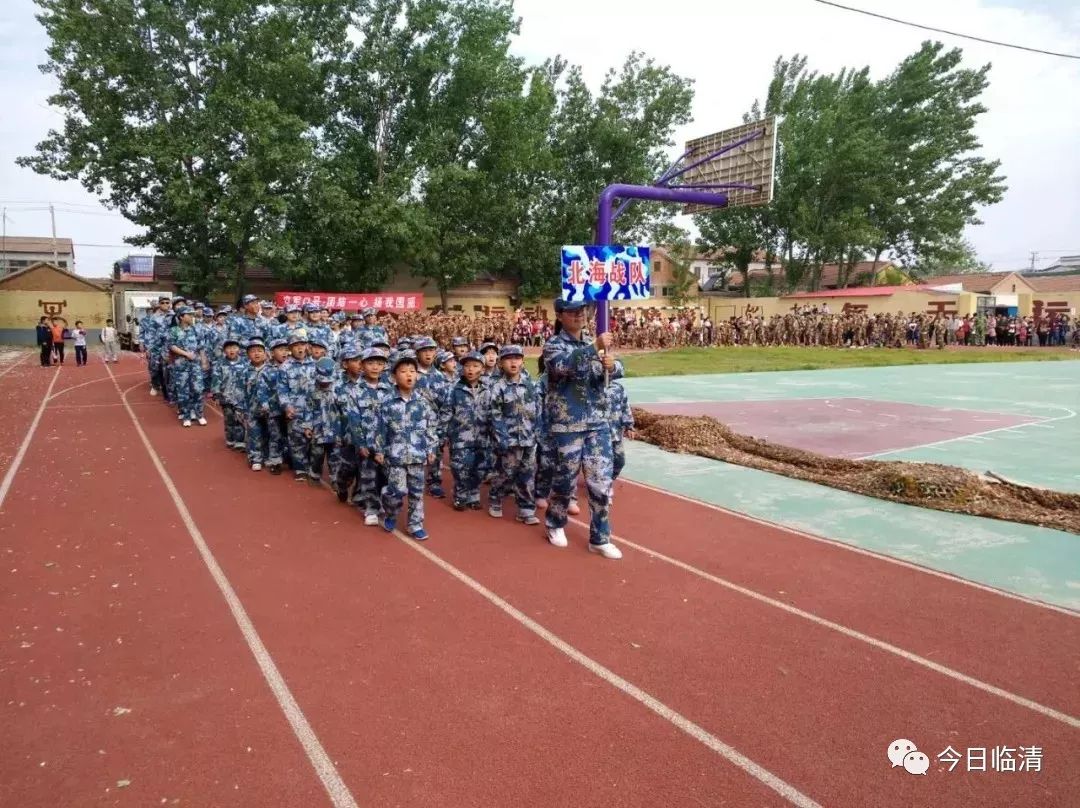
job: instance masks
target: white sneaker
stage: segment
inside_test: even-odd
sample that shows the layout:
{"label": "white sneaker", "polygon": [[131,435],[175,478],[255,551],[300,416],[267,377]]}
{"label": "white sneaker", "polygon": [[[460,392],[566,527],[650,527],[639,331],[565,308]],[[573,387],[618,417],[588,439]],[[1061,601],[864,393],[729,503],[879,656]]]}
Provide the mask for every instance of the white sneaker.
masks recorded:
{"label": "white sneaker", "polygon": [[182,426],[186,428],[191,427],[192,423],[190,419],[184,419],[182,423]]}
{"label": "white sneaker", "polygon": [[571,515],[580,515],[580,508],[576,500],[571,500],[568,506],[567,513]]}
{"label": "white sneaker", "polygon": [[197,423],[202,426],[207,426],[207,420],[203,417],[199,417]]}
{"label": "white sneaker", "polygon": [[496,518],[502,518],[503,514],[502,509],[493,506],[488,509],[489,516]]}
{"label": "white sneaker", "polygon": [[547,528],[547,536],[549,543],[556,547],[568,547],[568,541],[563,528]]}
{"label": "white sneaker", "polygon": [[156,396],[158,395],[158,391],[154,388],[152,387],[150,391],[150,395],[152,396]]}
{"label": "white sneaker", "polygon": [[604,544],[598,545],[590,543],[588,547],[589,551],[600,554],[606,558],[615,560],[623,558],[621,551],[610,541]]}
{"label": "white sneaker", "polygon": [[364,522],[365,526],[379,526],[379,518],[377,514],[367,514],[364,518]]}
{"label": "white sneaker", "polygon": [[257,472],[262,470],[262,464],[260,463],[253,463],[251,466],[251,470]]}

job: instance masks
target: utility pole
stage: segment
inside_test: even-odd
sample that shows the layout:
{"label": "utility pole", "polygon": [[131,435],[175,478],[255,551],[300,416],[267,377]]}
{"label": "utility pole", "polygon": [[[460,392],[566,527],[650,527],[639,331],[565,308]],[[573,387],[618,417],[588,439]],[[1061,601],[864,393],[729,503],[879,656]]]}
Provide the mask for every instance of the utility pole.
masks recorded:
{"label": "utility pole", "polygon": [[1030,267],[1031,271],[1035,271],[1035,264],[1038,256],[1038,252],[1033,251],[1029,254],[1031,255],[1031,260]]}
{"label": "utility pole", "polygon": [[59,267],[58,260],[56,236],[55,215],[54,207],[52,203],[50,203],[49,207],[52,226],[52,238],[53,260],[53,264],[55,267]]}
{"label": "utility pole", "polygon": [[6,275],[8,264],[6,252],[6,225],[7,221],[6,206],[0,209],[0,220],[2,220],[2,235],[0,235],[0,263],[0,277]]}

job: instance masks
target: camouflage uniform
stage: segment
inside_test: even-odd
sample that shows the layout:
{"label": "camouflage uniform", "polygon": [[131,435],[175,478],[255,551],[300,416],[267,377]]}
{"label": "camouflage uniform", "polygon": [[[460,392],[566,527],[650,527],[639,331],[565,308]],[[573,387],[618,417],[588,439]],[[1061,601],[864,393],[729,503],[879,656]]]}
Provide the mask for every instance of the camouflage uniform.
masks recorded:
{"label": "camouflage uniform", "polygon": [[246,445],[248,462],[253,465],[266,462],[271,465],[281,465],[280,448],[271,441],[269,386],[264,381],[263,376],[271,370],[269,361],[259,366],[249,364],[245,378],[244,417],[246,425]]}
{"label": "camouflage uniform", "polygon": [[[415,390],[426,399],[436,415],[437,422],[441,427],[442,421],[442,413],[449,390],[450,384],[443,373],[433,367],[426,372],[419,371]],[[426,478],[429,493],[437,498],[445,497],[442,487],[442,448],[446,437],[439,428],[439,447],[435,453],[435,462],[430,464],[427,469]]]}
{"label": "camouflage uniform", "polygon": [[378,427],[375,434],[375,453],[383,455],[388,480],[381,490],[382,513],[391,528],[406,494],[409,498],[408,511],[408,531],[413,534],[423,530],[424,512],[424,466],[429,455],[437,451],[438,443],[434,413],[425,399],[414,391],[409,398],[404,398],[397,390],[379,405]]}
{"label": "camouflage uniform", "polygon": [[241,356],[234,360],[224,359],[214,364],[211,371],[210,391],[216,401],[222,408],[226,447],[242,450],[245,446],[245,433],[243,419],[245,396],[245,379],[249,367],[247,361]]}
{"label": "camouflage uniform", "polygon": [[484,411],[485,407],[486,392],[481,382],[472,387],[462,378],[451,388],[446,397],[446,408],[443,415],[443,426],[450,448],[451,470],[454,482],[453,499],[455,507],[459,509],[466,506],[479,507],[479,490],[482,479],[481,458],[486,442],[482,430],[486,420]]}
{"label": "camouflage uniform", "polygon": [[262,323],[263,317],[249,317],[242,313],[238,313],[230,318],[227,322],[226,330],[229,338],[234,339],[243,347],[253,338],[259,338],[265,342],[269,340],[271,336],[270,329]]}
{"label": "camouflage uniform", "polygon": [[315,484],[321,479],[324,460],[327,464],[330,481],[336,481],[339,468],[344,425],[341,411],[335,391],[334,361],[327,356],[317,362],[315,382],[308,394],[304,415],[303,428],[312,432],[309,442],[310,449],[309,478]]}
{"label": "camouflage uniform", "polygon": [[[607,394],[605,390],[606,375],[595,347],[589,343],[573,339],[568,332],[562,331],[545,343],[543,356],[549,387],[545,397],[545,424],[554,447],[556,459],[546,523],[549,530],[566,527],[567,511],[579,472],[584,474],[591,514],[590,527],[590,543],[600,545],[610,542],[610,525],[608,519],[613,481],[613,462]],[[622,364],[617,361],[609,379],[622,378]]]}
{"label": "camouflage uniform", "polygon": [[490,490],[490,506],[501,514],[502,501],[512,487],[518,510],[519,522],[535,516],[535,499],[534,490],[536,451],[536,429],[539,413],[540,399],[535,382],[525,376],[514,381],[504,375],[491,386],[486,397],[492,436],[495,465]]}
{"label": "camouflage uniform", "polygon": [[256,395],[260,411],[266,416],[267,464],[273,471],[281,466],[286,456],[286,426],[283,405],[279,394],[285,383],[284,374],[284,363],[278,364],[270,359],[266,364],[258,379],[258,390]]}
{"label": "camouflage uniform", "polygon": [[195,354],[196,358],[192,360],[174,354],[172,375],[174,380],[174,390],[180,416],[185,419],[202,418],[204,414],[203,403],[203,376],[201,362],[204,357],[199,331],[194,325],[187,327],[178,326],[172,329],[168,346],[170,350],[175,347]]}
{"label": "camouflage uniform", "polygon": [[[285,421],[285,425],[290,463],[296,479],[307,477],[310,463],[310,444],[304,432],[306,409],[310,394],[314,387],[315,361],[309,357],[302,360],[291,358],[282,365],[281,382],[278,388],[278,398]],[[290,409],[294,415],[289,416]]]}
{"label": "camouflage uniform", "polygon": [[612,420],[611,425],[613,460],[613,481],[618,479],[625,465],[625,450],[623,440],[625,431],[634,429],[634,420],[626,392],[622,385],[617,382],[611,382],[607,388],[609,409]]}
{"label": "camouflage uniform", "polygon": [[[374,460],[376,437],[379,426],[379,407],[384,400],[394,394],[394,387],[381,381],[372,387],[363,377],[354,381],[347,377],[338,385],[337,396],[346,424],[345,439],[348,447],[343,452],[337,480],[337,488],[340,498],[347,493],[350,482],[356,480],[352,501],[355,506],[364,508],[366,516],[377,515],[379,508],[379,492],[381,485],[382,469]],[[367,450],[368,456],[363,458],[359,452],[363,449]]]}

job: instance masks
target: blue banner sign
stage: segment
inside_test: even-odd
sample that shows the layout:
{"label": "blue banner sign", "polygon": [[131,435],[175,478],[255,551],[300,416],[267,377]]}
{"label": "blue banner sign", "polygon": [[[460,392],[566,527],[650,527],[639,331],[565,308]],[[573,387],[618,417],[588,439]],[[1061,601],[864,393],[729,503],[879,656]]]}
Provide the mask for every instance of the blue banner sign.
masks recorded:
{"label": "blue banner sign", "polygon": [[564,245],[561,250],[562,282],[562,299],[567,301],[578,300],[592,301],[641,300],[651,298],[651,269],[650,248],[646,246],[624,245]]}

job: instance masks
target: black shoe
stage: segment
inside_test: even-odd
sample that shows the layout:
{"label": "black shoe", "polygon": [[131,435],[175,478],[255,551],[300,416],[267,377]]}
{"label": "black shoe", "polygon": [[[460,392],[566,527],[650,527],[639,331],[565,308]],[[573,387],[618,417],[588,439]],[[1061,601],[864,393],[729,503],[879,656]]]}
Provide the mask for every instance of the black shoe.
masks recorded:
{"label": "black shoe", "polygon": [[276,465],[268,466],[270,473],[276,476],[280,475],[282,472],[282,466],[279,464]]}
{"label": "black shoe", "polygon": [[478,502],[468,502],[468,509],[476,511],[481,510],[481,504]]}
{"label": "black shoe", "polygon": [[338,501],[344,503],[348,498],[348,490],[343,488],[336,488],[335,490]]}
{"label": "black shoe", "polygon": [[453,504],[453,509],[460,512],[466,510],[467,504],[455,501]]}
{"label": "black shoe", "polygon": [[320,487],[322,483],[321,478],[317,477],[310,477],[309,475],[308,481],[311,486],[316,487]]}

